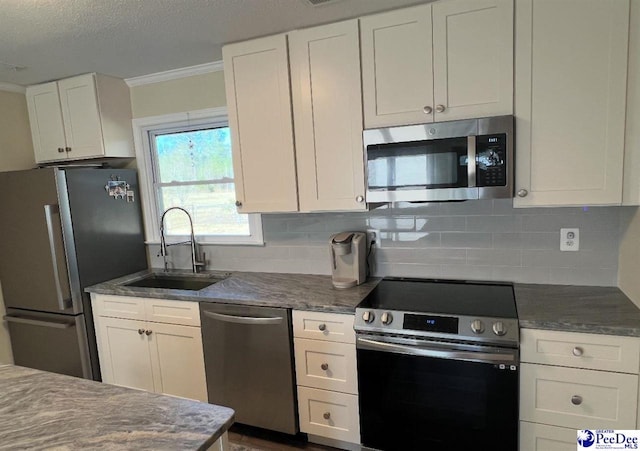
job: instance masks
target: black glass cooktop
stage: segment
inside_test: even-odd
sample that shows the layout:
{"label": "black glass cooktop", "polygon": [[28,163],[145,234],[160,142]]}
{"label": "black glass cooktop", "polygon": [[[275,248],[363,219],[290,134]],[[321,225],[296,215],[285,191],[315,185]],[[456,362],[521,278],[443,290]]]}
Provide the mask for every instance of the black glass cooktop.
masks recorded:
{"label": "black glass cooktop", "polygon": [[384,278],[358,306],[360,308],[367,308],[383,310],[454,315],[477,316],[517,319],[517,314],[513,286],[510,284],[470,281],[398,278]]}

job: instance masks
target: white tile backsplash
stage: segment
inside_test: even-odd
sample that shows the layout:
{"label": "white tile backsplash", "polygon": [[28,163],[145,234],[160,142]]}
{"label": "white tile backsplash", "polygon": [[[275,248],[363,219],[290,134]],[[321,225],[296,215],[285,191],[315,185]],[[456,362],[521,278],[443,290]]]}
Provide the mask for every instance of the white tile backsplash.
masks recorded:
{"label": "white tile backsplash", "polygon": [[[380,231],[380,248],[376,248],[373,255],[375,275],[503,280],[527,283],[550,283],[616,286],[618,250],[620,238],[620,207],[550,208],[513,209],[511,199],[447,203],[405,204],[376,209],[370,212],[263,215],[265,246],[205,246],[211,269],[330,274],[328,239],[333,233],[373,228]],[[579,227],[581,232],[580,252],[559,252],[560,227]],[[189,268],[188,246],[177,246],[169,249],[177,260],[175,267]],[[149,252],[153,267],[162,267],[162,260],[156,257],[158,246],[150,246]]]}

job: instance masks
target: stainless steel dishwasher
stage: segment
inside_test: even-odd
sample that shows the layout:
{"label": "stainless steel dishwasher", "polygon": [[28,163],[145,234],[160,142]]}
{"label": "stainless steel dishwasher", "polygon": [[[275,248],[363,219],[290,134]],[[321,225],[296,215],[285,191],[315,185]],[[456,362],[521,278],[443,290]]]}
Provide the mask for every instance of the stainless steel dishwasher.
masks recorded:
{"label": "stainless steel dishwasher", "polygon": [[232,407],[236,413],[236,422],[295,435],[298,429],[292,345],[291,311],[286,309],[231,305],[211,303],[200,303],[202,330],[208,397],[209,403]]}

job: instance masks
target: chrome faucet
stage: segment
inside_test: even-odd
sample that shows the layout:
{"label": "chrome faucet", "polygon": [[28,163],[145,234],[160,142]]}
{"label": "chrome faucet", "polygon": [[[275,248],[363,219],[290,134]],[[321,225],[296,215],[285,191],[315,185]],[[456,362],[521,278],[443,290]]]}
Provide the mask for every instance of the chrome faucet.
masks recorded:
{"label": "chrome faucet", "polygon": [[[188,211],[180,207],[170,207],[163,212],[160,222],[160,234],[161,236],[160,251],[159,255],[163,255],[164,266],[165,272],[168,268],[167,255],[167,248],[170,246],[182,244],[190,244],[191,248],[191,253],[192,271],[195,273],[199,272],[206,264],[205,258],[206,254],[202,253],[202,261],[198,260],[198,246],[195,239],[193,223],[191,216]],[[190,240],[176,243],[167,244],[166,242],[164,230],[164,219],[167,213],[172,210],[179,210],[185,213],[189,219],[190,227]]]}

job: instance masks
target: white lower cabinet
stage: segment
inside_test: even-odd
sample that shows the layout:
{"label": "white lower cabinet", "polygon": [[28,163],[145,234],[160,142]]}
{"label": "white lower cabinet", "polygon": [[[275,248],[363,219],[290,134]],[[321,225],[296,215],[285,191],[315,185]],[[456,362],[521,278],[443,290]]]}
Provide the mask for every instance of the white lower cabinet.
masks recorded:
{"label": "white lower cabinet", "polygon": [[600,429],[635,429],[636,419],[638,380],[637,375],[530,364],[521,364],[521,393],[520,402],[522,420],[577,429],[591,428]]}
{"label": "white lower cabinet", "polygon": [[638,360],[640,339],[633,337],[525,329],[521,331],[520,402],[520,451],[560,451],[576,449],[576,431],[580,429],[635,429],[637,425],[639,378],[640,367]]}
{"label": "white lower cabinet", "polygon": [[301,430],[306,433],[352,443],[359,443],[360,439],[359,427],[358,396],[350,394],[298,386],[298,401]]}
{"label": "white lower cabinet", "polygon": [[[117,318],[99,317],[95,323],[97,336],[101,370],[103,382],[155,392],[152,370],[151,356],[149,348],[149,338],[144,334],[146,323],[142,321],[137,321]],[[143,331],[142,335],[138,331]]]}
{"label": "white lower cabinet", "polygon": [[[125,297],[118,303],[118,296],[104,296],[93,294],[92,298],[98,350],[103,382],[207,402],[206,383],[198,304],[193,302],[172,301]],[[128,319],[133,316],[141,319]]]}
{"label": "white lower cabinet", "polygon": [[576,429],[571,429],[533,423],[522,421],[520,424],[520,438],[519,451],[575,451],[576,447],[577,433]]}
{"label": "white lower cabinet", "polygon": [[310,440],[314,441],[314,436],[333,441],[324,443],[344,447],[339,443],[359,445],[360,441],[359,409],[357,390],[357,371],[355,342],[353,334],[354,315],[297,311],[293,310],[293,324],[296,376],[298,387],[298,400],[300,427],[301,431],[310,434]]}

